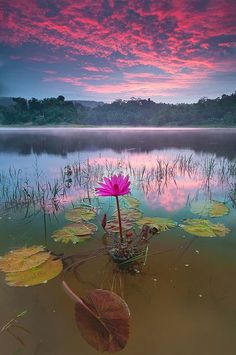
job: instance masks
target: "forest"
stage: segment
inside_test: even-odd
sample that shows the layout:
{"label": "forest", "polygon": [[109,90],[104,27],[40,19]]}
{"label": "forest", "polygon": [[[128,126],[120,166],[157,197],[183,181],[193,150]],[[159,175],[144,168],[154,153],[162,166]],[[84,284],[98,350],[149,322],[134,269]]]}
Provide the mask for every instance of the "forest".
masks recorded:
{"label": "forest", "polygon": [[56,98],[46,98],[41,100],[34,98],[29,100],[19,97],[12,98],[7,105],[0,104],[0,125],[31,126],[53,125],[110,126],[204,126],[217,127],[232,126],[236,126],[236,92],[230,95],[225,94],[214,99],[210,99],[206,97],[202,97],[195,103],[188,104],[184,103],[176,104],[157,103],[149,99],[144,99],[132,97],[128,100],[118,99],[111,103],[99,104],[95,107],[87,107],[78,102],[65,100],[64,96],[61,95]]}

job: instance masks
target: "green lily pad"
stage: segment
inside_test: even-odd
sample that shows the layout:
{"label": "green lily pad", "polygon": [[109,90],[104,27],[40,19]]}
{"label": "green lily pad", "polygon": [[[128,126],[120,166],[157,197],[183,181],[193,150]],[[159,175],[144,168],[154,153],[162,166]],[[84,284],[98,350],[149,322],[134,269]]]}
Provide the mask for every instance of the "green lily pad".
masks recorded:
{"label": "green lily pad", "polygon": [[55,231],[52,236],[56,242],[57,241],[58,241],[66,244],[70,242],[74,244],[79,243],[81,243],[91,238],[91,234],[93,234],[97,229],[96,225],[89,223],[84,222],[84,223],[71,224],[66,226],[60,230]]}
{"label": "green lily pad", "polygon": [[225,203],[216,201],[212,201],[212,207],[209,213],[209,216],[212,217],[218,217],[226,215],[230,212],[229,208],[227,207]]}
{"label": "green lily pad", "polygon": [[50,253],[44,251],[44,247],[42,246],[33,246],[28,248],[26,247],[22,248],[11,251],[3,257],[0,258],[0,270],[6,272],[13,272],[24,271],[30,269],[39,265],[45,262],[50,257]]}
{"label": "green lily pad", "polygon": [[94,219],[96,215],[96,212],[92,209],[85,207],[79,207],[71,210],[66,213],[66,219],[73,222],[80,223],[78,222],[88,221]]}
{"label": "green lily pad", "polygon": [[156,228],[161,231],[161,232],[166,231],[176,226],[177,224],[176,222],[168,218],[154,217],[144,217],[135,222],[140,226],[147,225],[153,228]]}
{"label": "green lily pad", "polygon": [[219,217],[223,216],[228,214],[230,210],[229,209],[224,202],[214,201],[193,201],[190,208],[192,212],[202,216]]}
{"label": "green lily pad", "polygon": [[40,284],[45,283],[49,280],[53,279],[61,273],[63,267],[60,259],[54,261],[51,256],[49,259],[40,265],[32,268],[28,270],[17,272],[6,273],[6,281],[9,286],[19,287],[23,287],[32,286]]}
{"label": "green lily pad", "polygon": [[225,226],[224,224],[220,224],[220,223],[215,224],[206,219],[187,219],[186,221],[185,219],[185,224],[179,226],[187,232],[193,235],[201,237],[215,237],[220,236],[218,237],[223,237],[230,232],[230,229]]}
{"label": "green lily pad", "polygon": [[140,202],[138,199],[131,196],[125,196],[123,197],[125,201],[126,202],[127,202],[130,207],[135,209],[139,206]]}

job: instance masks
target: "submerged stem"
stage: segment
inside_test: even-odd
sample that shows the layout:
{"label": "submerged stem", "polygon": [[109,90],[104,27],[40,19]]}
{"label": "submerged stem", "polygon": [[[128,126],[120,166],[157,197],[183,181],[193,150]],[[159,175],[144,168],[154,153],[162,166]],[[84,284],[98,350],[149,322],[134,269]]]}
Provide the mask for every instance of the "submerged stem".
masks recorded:
{"label": "submerged stem", "polygon": [[122,230],[121,217],[119,203],[118,196],[114,196],[116,197],[117,210],[118,216],[119,227],[120,241],[122,244],[123,240]]}

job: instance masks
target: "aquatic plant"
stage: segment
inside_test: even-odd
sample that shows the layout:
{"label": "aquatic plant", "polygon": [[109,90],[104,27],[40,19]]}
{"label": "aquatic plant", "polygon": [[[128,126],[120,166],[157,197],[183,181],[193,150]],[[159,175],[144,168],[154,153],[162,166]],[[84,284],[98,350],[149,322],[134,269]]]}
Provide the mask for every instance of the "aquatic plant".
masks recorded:
{"label": "aquatic plant", "polygon": [[156,228],[159,232],[162,231],[162,232],[165,231],[169,230],[169,229],[177,226],[177,223],[174,221],[168,218],[152,217],[143,217],[137,221],[137,224],[142,226],[143,225],[147,225],[151,227],[152,228]]}
{"label": "aquatic plant", "polygon": [[200,237],[223,237],[227,235],[230,231],[231,230],[224,225],[225,224],[217,223],[215,224],[206,219],[188,219],[184,221],[184,224],[181,224],[180,227],[190,234]]}
{"label": "aquatic plant", "polygon": [[121,175],[118,176],[114,175],[110,178],[104,177],[104,183],[100,182],[99,185],[102,187],[96,188],[97,195],[100,196],[113,196],[116,198],[117,214],[119,226],[119,231],[120,241],[123,242],[122,227],[121,216],[119,202],[118,196],[126,195],[126,194],[130,193],[130,187],[129,189],[130,183],[128,174],[126,177],[125,177]]}
{"label": "aquatic plant", "polygon": [[65,281],[63,281],[63,286],[68,295],[75,301],[75,319],[82,336],[88,343],[98,351],[101,352],[107,351],[113,353],[122,350],[126,345],[129,335],[129,326],[130,312],[127,304],[122,298],[113,292],[107,290],[97,289],[87,292],[86,298],[85,300],[73,292]]}
{"label": "aquatic plant", "polygon": [[0,259],[0,270],[5,272],[6,283],[10,286],[16,286],[25,287],[32,286],[44,283],[60,274],[62,270],[62,262],[60,259],[54,260],[49,251],[45,251],[43,246],[33,246],[29,247],[25,247],[11,251]]}
{"label": "aquatic plant", "polygon": [[226,205],[225,203],[217,201],[211,200],[213,201],[198,200],[192,202],[190,208],[193,213],[203,216],[216,217],[220,217],[228,214],[229,213],[229,209]]}
{"label": "aquatic plant", "polygon": [[66,244],[70,242],[74,244],[79,243],[81,243],[91,238],[91,236],[97,230],[97,226],[94,224],[86,222],[83,223],[79,222],[80,223],[76,223],[67,225],[63,228],[54,232],[52,236],[53,237],[55,241],[61,242]]}
{"label": "aquatic plant", "polygon": [[1,258],[0,259],[0,270],[6,273],[7,272],[19,272],[28,270],[34,267],[36,267],[48,260],[50,256],[50,253],[44,251],[44,247],[42,246],[33,246],[26,248],[26,247],[10,251],[8,254]]}

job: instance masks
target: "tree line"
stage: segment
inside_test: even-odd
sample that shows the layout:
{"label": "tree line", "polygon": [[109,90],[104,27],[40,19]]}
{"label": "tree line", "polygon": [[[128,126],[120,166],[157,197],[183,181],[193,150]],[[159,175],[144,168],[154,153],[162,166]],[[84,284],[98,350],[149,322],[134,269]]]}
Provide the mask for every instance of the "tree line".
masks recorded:
{"label": "tree line", "polygon": [[97,107],[91,108],[84,106],[77,102],[76,104],[72,101],[68,101],[61,95],[56,98],[47,98],[40,100],[34,98],[27,100],[21,97],[12,98],[12,104],[7,106],[0,106],[0,125],[34,125],[38,126],[45,125],[68,125],[72,124],[81,125],[97,125],[152,126],[232,126],[236,125],[236,92],[230,95],[223,95],[214,99],[202,98],[196,103],[188,104],[184,103],[176,104],[157,103],[149,99],[133,98],[126,100],[119,99],[109,104],[98,105]]}

